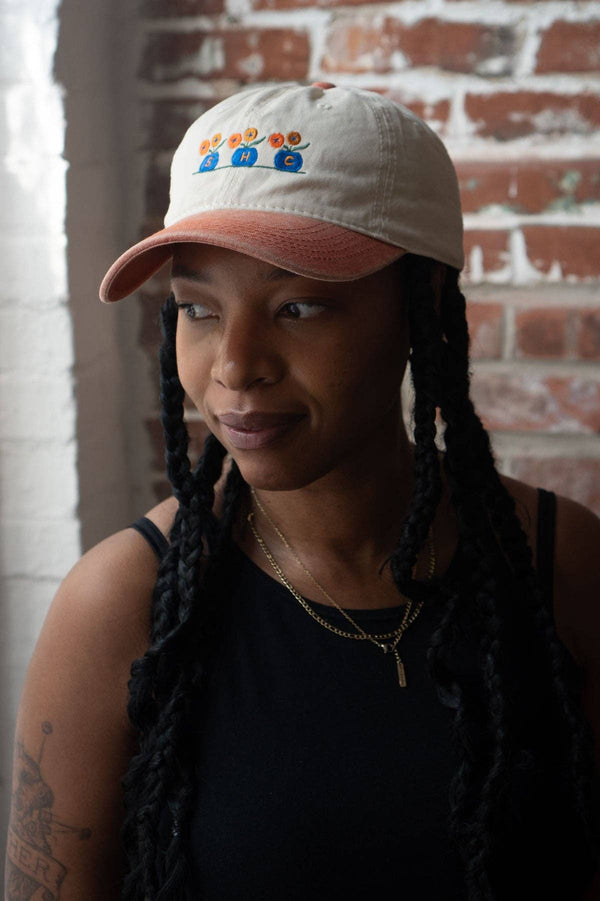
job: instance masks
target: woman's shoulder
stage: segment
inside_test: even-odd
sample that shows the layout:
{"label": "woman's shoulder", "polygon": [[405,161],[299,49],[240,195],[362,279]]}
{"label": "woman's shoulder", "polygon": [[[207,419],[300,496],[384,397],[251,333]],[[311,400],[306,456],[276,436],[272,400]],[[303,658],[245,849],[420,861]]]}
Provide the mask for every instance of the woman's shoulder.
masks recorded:
{"label": "woman's shoulder", "polygon": [[[554,617],[559,635],[581,666],[595,657],[600,663],[600,567],[598,563],[600,552],[600,519],[593,510],[571,498],[553,491],[556,499],[552,564],[553,570],[553,603]],[[539,493],[537,487],[507,476],[501,476],[502,482],[514,499],[517,512],[536,561],[538,527]]]}
{"label": "woman's shoulder", "polygon": [[[583,554],[583,547],[598,539],[600,524],[600,519],[595,512],[581,503],[552,490],[556,501],[555,512],[555,540],[554,544],[555,562],[568,570],[573,568],[573,563],[581,562]],[[499,475],[502,482],[515,501],[515,508],[532,549],[536,551],[538,528],[538,516],[540,509],[540,500],[538,487],[504,475]],[[583,545],[576,544],[581,537]],[[572,540],[577,536],[577,541]]]}
{"label": "woman's shoulder", "polygon": [[[149,641],[152,595],[157,576],[159,561],[148,541],[135,529],[128,526],[109,535],[86,551],[64,577],[51,605],[48,617],[65,622],[65,632],[72,633],[77,627],[85,632],[87,624],[95,632],[98,650],[124,663],[127,668],[131,661],[145,652]],[[159,529],[168,530],[168,504],[159,504],[149,512]]]}

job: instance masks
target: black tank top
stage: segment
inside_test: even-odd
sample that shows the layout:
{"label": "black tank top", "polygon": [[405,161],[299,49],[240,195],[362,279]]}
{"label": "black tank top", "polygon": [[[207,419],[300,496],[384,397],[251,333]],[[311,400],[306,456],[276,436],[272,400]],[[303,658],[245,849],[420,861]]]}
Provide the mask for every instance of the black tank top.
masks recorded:
{"label": "black tank top", "polygon": [[[426,666],[425,649],[442,613],[439,606],[426,604],[397,645],[406,670],[407,688],[399,687],[394,654],[386,655],[370,642],[342,638],[317,623],[282,584],[261,569],[235,544],[230,559],[231,583],[222,639],[198,708],[195,732],[198,785],[191,829],[193,897],[211,901],[354,901],[397,896],[409,901],[466,901],[463,867],[448,838],[449,784],[458,764],[451,733],[454,715],[452,700],[439,694]],[[552,604],[552,569],[556,496],[539,488],[537,568]],[[370,634],[388,632],[399,626],[405,607],[352,611],[352,617]],[[161,556],[168,546],[163,534],[143,517],[133,524]],[[337,609],[309,600],[312,607],[329,622],[346,631],[355,631]],[[457,575],[462,564],[459,545],[447,575]]]}

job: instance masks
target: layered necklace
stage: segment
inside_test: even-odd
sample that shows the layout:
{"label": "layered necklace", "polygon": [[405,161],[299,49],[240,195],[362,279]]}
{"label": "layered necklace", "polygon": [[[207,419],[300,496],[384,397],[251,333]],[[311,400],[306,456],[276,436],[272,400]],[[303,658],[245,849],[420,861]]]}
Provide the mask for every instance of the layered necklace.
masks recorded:
{"label": "layered necklace", "polygon": [[[344,638],[369,641],[378,647],[386,654],[393,653],[395,657],[399,684],[402,688],[407,686],[405,671],[397,646],[404,632],[417,617],[423,605],[423,601],[418,602],[414,610],[410,599],[405,603],[406,608],[402,622],[398,628],[386,634],[368,634],[352,619],[347,610],[342,608],[328,593],[302,562],[285,537],[261,504],[253,488],[251,488],[252,497],[258,508],[269,522],[279,537],[311,580],[328,599],[355,628],[357,632],[348,632],[340,629],[323,619],[298,592],[286,577],[254,524],[254,510],[248,514],[247,519],[254,536],[270,564],[283,583],[311,617],[325,628]],[[429,548],[429,558],[428,579],[432,578],[435,571],[436,561],[432,527],[430,527],[428,536]],[[417,563],[412,569],[414,578]]]}

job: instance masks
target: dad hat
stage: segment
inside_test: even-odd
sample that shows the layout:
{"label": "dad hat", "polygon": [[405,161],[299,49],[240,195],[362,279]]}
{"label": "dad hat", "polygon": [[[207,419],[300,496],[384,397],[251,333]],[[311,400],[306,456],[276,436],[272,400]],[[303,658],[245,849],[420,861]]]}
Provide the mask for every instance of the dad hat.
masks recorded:
{"label": "dad hat", "polygon": [[100,297],[103,302],[117,301],[132,293],[172,258],[174,243],[200,242],[232,249],[304,276],[329,281],[355,280],[375,272],[407,252],[430,257],[460,270],[464,265],[462,216],[456,171],[442,142],[432,129],[409,109],[374,92],[352,86],[288,83],[246,88],[210,108],[189,127],[173,157],[171,168],[170,203],[164,222],[165,228],[134,245],[118,258],[101,282]]}

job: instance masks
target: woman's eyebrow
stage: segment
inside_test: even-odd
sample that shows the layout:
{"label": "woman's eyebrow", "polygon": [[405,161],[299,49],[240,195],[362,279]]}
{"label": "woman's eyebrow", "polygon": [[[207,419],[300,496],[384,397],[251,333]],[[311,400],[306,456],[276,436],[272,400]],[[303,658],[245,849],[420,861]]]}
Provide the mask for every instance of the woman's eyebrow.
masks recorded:
{"label": "woman's eyebrow", "polygon": [[[173,264],[171,275],[171,279],[184,279],[202,283],[212,283],[212,279],[209,274],[200,270],[190,269],[182,264]],[[300,278],[300,276],[287,270],[278,267],[274,267],[265,273],[264,280],[271,281],[290,278]]]}

